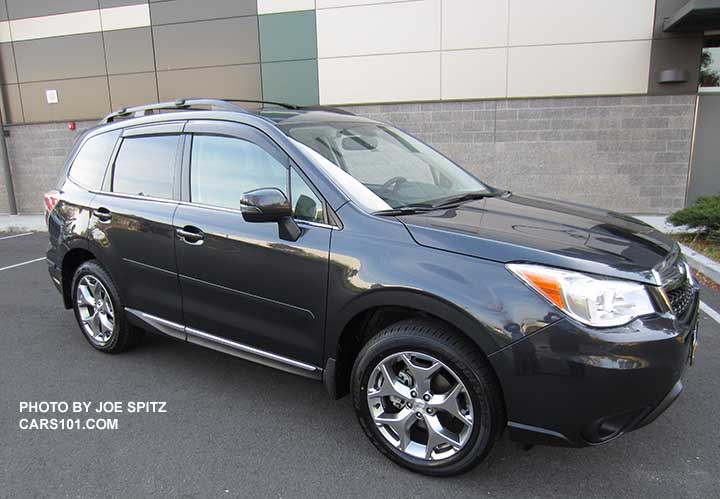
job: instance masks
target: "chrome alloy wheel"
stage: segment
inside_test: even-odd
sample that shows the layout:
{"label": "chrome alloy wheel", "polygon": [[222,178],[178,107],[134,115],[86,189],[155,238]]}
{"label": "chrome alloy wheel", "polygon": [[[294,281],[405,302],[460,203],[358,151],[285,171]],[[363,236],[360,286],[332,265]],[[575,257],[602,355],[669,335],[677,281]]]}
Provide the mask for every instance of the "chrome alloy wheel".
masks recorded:
{"label": "chrome alloy wheel", "polygon": [[472,432],[474,421],[472,402],[465,386],[457,375],[444,363],[427,354],[412,352],[400,352],[388,356],[379,363],[372,372],[368,383],[367,398],[370,413],[379,431],[390,444],[402,452],[419,459],[436,461],[449,458],[461,450],[467,442]]}
{"label": "chrome alloy wheel", "polygon": [[76,294],[77,303],[82,326],[87,335],[96,343],[102,346],[106,344],[110,339],[115,327],[115,318],[113,306],[109,294],[103,284],[95,277],[91,275],[85,275],[78,284]]}

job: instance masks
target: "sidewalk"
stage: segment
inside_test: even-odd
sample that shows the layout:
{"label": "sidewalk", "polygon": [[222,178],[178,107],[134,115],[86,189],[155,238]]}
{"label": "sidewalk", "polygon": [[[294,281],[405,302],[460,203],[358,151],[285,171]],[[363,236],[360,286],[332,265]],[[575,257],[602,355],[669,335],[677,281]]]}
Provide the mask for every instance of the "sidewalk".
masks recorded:
{"label": "sidewalk", "polygon": [[[720,263],[715,261],[696,251],[680,243],[682,251],[691,267],[695,269],[716,283],[720,284]],[[662,216],[644,216],[640,215],[635,217],[651,225],[662,232],[670,234],[674,233],[689,232],[682,227],[676,227],[671,225],[666,222],[666,217]]]}
{"label": "sidewalk", "polygon": [[43,215],[0,215],[0,232],[21,232],[42,231],[46,231],[47,229]]}

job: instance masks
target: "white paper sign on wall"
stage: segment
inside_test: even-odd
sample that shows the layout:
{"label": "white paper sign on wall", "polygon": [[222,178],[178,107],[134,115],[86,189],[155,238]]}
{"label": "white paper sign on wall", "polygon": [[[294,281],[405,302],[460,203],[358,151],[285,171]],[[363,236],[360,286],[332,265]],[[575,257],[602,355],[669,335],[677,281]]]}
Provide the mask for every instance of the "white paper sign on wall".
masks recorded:
{"label": "white paper sign on wall", "polygon": [[49,90],[46,90],[46,99],[48,104],[57,104],[58,102],[58,95],[57,90],[53,89]]}

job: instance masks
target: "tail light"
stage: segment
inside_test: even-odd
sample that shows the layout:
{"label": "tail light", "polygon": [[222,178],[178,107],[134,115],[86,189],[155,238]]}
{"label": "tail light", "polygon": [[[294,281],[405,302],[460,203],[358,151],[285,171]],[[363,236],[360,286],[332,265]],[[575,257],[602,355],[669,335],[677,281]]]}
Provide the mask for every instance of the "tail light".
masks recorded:
{"label": "tail light", "polygon": [[51,212],[52,212],[60,198],[60,192],[56,190],[52,190],[45,193],[44,196],[45,218],[47,220]]}

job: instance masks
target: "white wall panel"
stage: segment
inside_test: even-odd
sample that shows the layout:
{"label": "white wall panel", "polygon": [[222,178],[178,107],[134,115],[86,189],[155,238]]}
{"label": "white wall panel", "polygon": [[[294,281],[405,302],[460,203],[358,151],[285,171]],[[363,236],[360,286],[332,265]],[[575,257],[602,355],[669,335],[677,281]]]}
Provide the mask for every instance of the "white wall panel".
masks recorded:
{"label": "white wall panel", "polygon": [[0,42],[8,42],[12,40],[11,38],[10,31],[10,26],[8,21],[3,21],[1,22],[0,23]]}
{"label": "white wall panel", "polygon": [[482,48],[506,46],[508,41],[508,0],[443,0],[442,13],[442,49]]}
{"label": "white wall panel", "polygon": [[655,0],[510,0],[510,45],[539,45],[546,44],[647,39],[652,38]]}
{"label": "white wall panel", "polygon": [[353,6],[366,5],[386,3],[395,3],[409,0],[316,0],[316,5],[317,9]]}
{"label": "white wall panel", "polygon": [[318,53],[320,58],[344,56],[430,51],[440,49],[440,28],[441,0],[422,0],[424,1],[319,10],[317,11]]}
{"label": "white wall panel", "polygon": [[647,92],[651,41],[631,41],[624,42],[526,47],[513,47],[509,48],[508,97],[606,94],[643,93]]}
{"label": "white wall panel", "polygon": [[306,10],[311,10],[315,8],[315,0],[258,0],[257,2],[258,14],[266,14],[282,12],[286,12]]}
{"label": "white wall panel", "polygon": [[10,21],[10,28],[13,40],[16,41],[41,38],[95,32],[101,31],[100,16],[99,10],[92,10],[40,17],[20,19]]}
{"label": "white wall panel", "polygon": [[106,31],[148,26],[150,25],[150,13],[148,4],[140,4],[136,5],[125,6],[101,9],[100,12],[101,15],[102,29]]}
{"label": "white wall panel", "polygon": [[440,51],[412,54],[399,54],[319,60],[319,87],[321,104],[336,104],[428,100],[440,100]]}
{"label": "white wall panel", "polygon": [[493,48],[491,49],[483,49],[452,51],[445,51],[442,55],[442,99],[498,98],[506,96],[507,54],[507,48]]}

